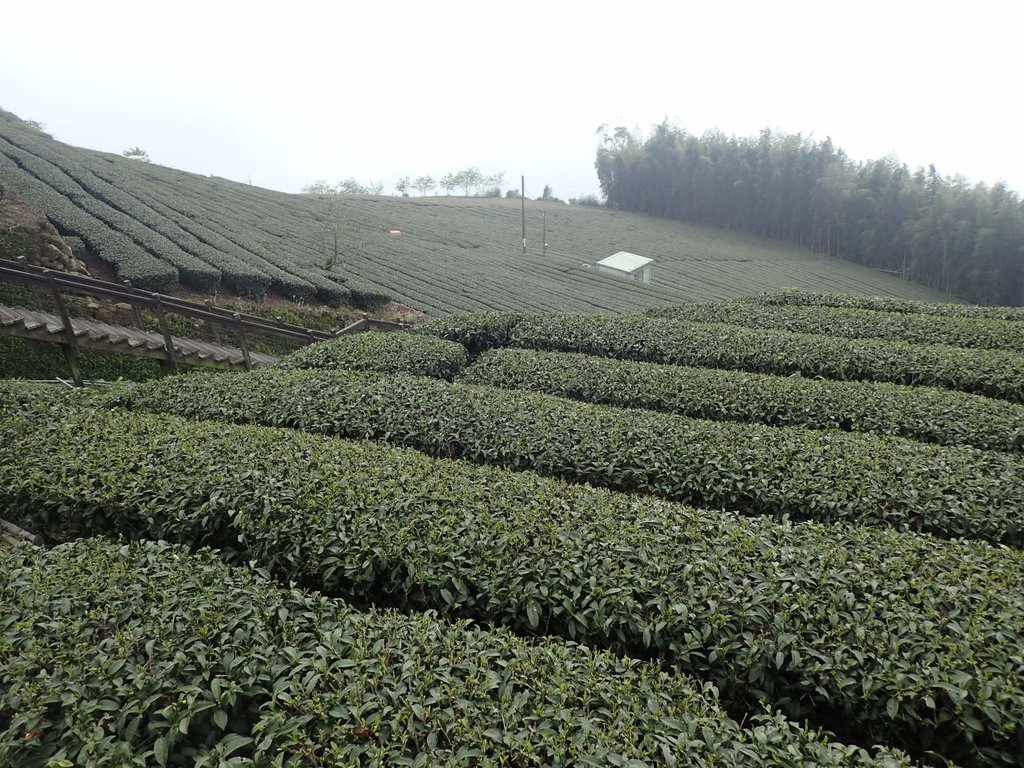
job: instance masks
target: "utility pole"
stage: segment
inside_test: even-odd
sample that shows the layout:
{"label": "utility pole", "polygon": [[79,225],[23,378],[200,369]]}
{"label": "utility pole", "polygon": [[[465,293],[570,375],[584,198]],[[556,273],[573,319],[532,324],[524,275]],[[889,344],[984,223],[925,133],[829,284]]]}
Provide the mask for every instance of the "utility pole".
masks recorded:
{"label": "utility pole", "polygon": [[543,213],[542,241],[542,255],[546,257],[546,249],[547,245],[546,238],[546,209]]}
{"label": "utility pole", "polygon": [[522,241],[523,253],[526,254],[526,228],[525,205],[525,178],[524,174],[521,178],[521,199],[522,221]]}

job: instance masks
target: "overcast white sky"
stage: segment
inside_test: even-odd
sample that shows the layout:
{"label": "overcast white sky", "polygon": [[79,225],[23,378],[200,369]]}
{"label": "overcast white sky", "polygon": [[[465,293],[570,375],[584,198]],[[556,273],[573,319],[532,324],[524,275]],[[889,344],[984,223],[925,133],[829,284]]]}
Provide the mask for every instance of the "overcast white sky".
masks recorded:
{"label": "overcast white sky", "polygon": [[3,40],[0,49],[0,107],[43,123],[55,137],[69,144],[114,152],[138,145],[164,165],[292,192],[318,178],[384,182],[387,193],[399,176],[440,175],[474,165],[485,173],[504,172],[506,189],[526,174],[528,195],[538,196],[546,183],[563,199],[598,190],[593,163],[600,124],[648,128],[666,118],[698,135],[711,127],[744,137],[765,128],[831,139],[857,161],[894,154],[913,168],[934,162],[940,173],[1024,189],[1024,154],[1021,150],[1020,40],[1023,12],[1010,0],[849,2],[805,1],[655,2],[409,2],[314,3],[303,0],[271,4],[179,1],[166,3],[51,1],[44,3],[7,3],[2,12]]}

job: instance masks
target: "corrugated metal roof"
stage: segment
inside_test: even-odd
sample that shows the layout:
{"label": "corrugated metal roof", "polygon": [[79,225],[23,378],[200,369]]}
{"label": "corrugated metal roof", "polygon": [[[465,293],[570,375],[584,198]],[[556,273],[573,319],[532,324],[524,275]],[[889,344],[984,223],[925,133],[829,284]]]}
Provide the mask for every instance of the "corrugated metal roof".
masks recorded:
{"label": "corrugated metal roof", "polygon": [[641,256],[624,251],[620,251],[598,262],[596,265],[608,267],[628,273],[631,273],[653,262],[653,259]]}

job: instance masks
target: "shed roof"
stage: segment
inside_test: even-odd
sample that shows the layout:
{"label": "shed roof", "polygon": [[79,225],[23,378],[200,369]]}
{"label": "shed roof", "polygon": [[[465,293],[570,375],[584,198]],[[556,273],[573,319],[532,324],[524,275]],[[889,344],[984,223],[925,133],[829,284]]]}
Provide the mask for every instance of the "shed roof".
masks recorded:
{"label": "shed roof", "polygon": [[633,272],[653,262],[653,259],[641,256],[624,251],[620,251],[598,262],[598,266],[605,266],[628,273]]}

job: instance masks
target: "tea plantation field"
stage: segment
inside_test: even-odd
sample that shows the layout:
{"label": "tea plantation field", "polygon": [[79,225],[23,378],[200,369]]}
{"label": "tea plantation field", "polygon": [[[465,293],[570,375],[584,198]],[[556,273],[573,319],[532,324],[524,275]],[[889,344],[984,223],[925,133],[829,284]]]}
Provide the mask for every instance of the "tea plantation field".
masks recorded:
{"label": "tea plantation field", "polygon": [[183,375],[98,393],[0,383],[0,515],[46,537],[47,547],[0,549],[0,765],[217,765],[1014,766],[1024,753],[1024,354],[1016,350],[1020,317],[1008,309],[983,312],[932,302],[789,292],[710,305],[608,315],[480,313],[447,316],[410,332],[342,337],[297,351],[270,370],[235,375]]}
{"label": "tea plantation field", "polygon": [[[527,202],[527,253],[521,253],[521,212],[518,200],[437,197],[411,198],[291,195],[64,145],[9,114],[0,110],[0,186],[41,207],[60,232],[108,263],[115,274],[141,288],[172,293],[179,284],[206,293],[224,289],[258,298],[270,291],[289,299],[370,306],[388,296],[433,316],[462,311],[592,312],[632,310],[788,288],[822,292],[847,292],[936,302],[950,298],[868,268],[766,240],[644,216],[556,203]],[[654,258],[652,283],[644,285],[599,272],[591,265],[621,249]],[[547,253],[542,253],[542,213],[547,212]]]}

